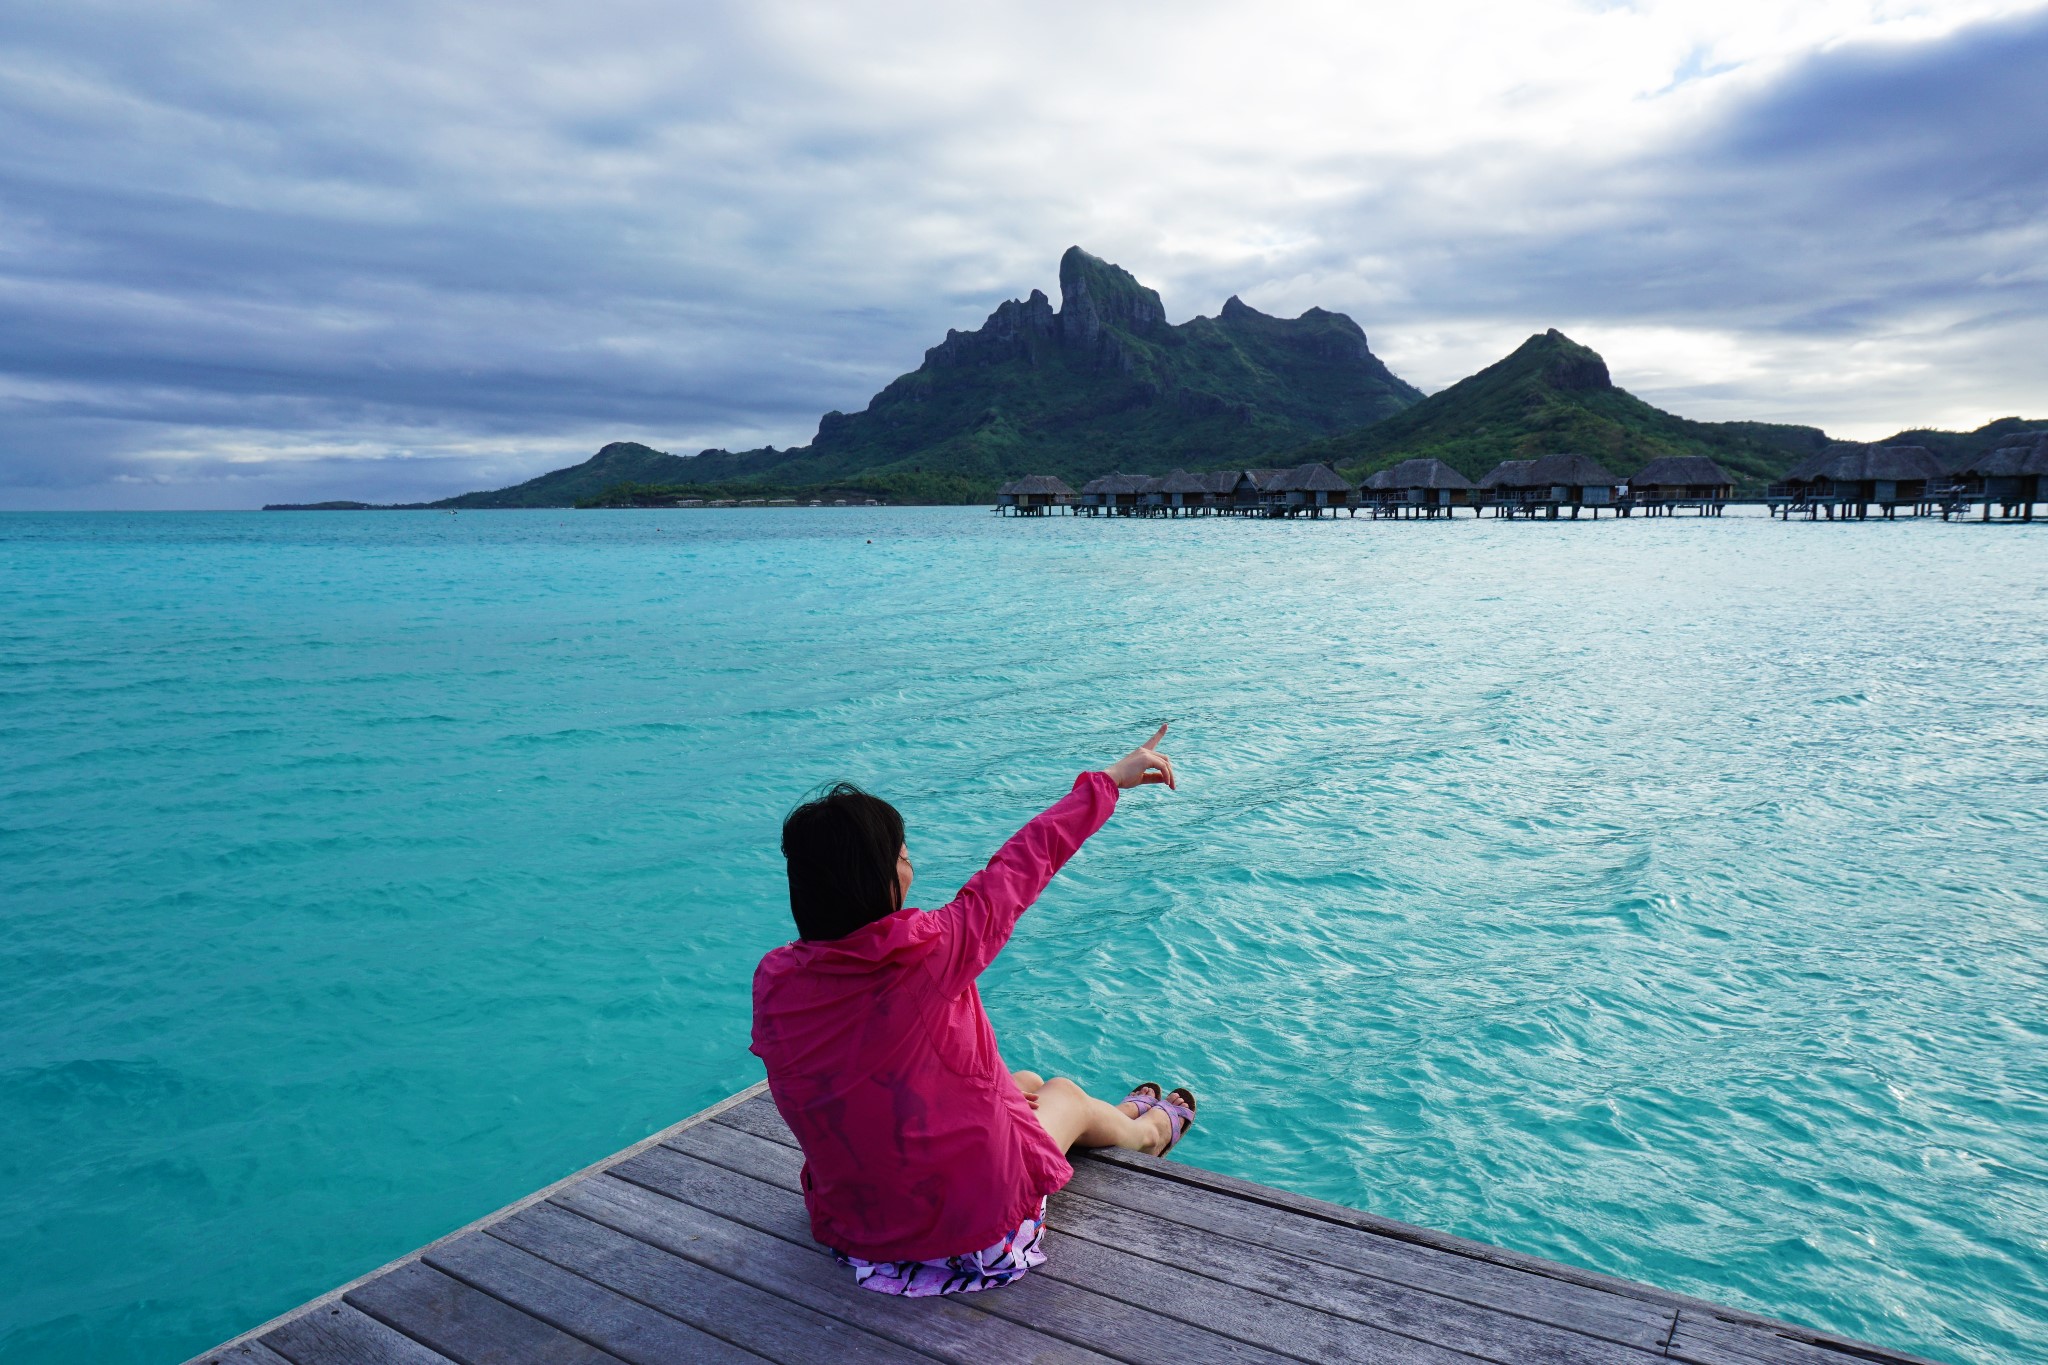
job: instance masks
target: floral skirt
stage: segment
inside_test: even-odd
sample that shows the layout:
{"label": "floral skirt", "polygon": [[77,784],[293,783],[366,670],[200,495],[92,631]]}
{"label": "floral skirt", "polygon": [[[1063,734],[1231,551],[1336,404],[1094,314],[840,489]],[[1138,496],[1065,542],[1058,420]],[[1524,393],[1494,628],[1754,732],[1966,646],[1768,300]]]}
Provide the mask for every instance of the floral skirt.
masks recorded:
{"label": "floral skirt", "polygon": [[837,1261],[853,1270],[859,1288],[878,1292],[915,1297],[973,1292],[1010,1283],[1047,1259],[1042,1248],[1047,1202],[1041,1197],[1036,1214],[989,1247],[975,1253],[925,1260],[872,1262],[835,1251]]}

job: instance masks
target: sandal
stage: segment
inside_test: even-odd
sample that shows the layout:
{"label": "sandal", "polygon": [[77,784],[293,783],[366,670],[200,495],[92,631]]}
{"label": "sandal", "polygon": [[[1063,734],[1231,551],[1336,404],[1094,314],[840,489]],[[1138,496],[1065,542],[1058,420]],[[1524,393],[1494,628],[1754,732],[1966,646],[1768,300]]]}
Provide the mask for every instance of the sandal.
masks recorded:
{"label": "sandal", "polygon": [[[1197,1106],[1195,1094],[1185,1087],[1175,1087],[1159,1105],[1169,1115],[1170,1135],[1168,1143],[1159,1155],[1163,1157],[1169,1154],[1194,1124]],[[1172,1102],[1175,1096],[1181,1097],[1186,1103],[1180,1104]]]}
{"label": "sandal", "polygon": [[1142,1118],[1145,1113],[1161,1105],[1164,1101],[1162,1090],[1157,1082],[1144,1082],[1136,1086],[1120,1103],[1135,1103],[1140,1111],[1136,1117]]}

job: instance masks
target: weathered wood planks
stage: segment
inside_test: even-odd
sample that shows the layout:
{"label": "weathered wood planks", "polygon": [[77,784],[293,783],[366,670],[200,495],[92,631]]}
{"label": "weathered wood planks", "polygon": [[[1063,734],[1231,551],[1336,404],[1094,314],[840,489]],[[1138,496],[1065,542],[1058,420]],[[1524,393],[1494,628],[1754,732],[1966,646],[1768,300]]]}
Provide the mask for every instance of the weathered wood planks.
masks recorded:
{"label": "weathered wood planks", "polygon": [[1174,1163],[1114,1152],[1077,1161],[1075,1180],[1051,1202],[1048,1264],[1004,1289],[944,1300],[906,1300],[865,1292],[810,1239],[794,1139],[758,1086],[189,1363],[193,1365],[564,1365],[827,1361],[839,1365],[925,1360],[977,1365],[1012,1359],[1066,1365],[1239,1362],[1243,1365],[1639,1365],[1669,1359],[1700,1365],[1913,1365],[1913,1358],[1633,1283],[1488,1247]]}

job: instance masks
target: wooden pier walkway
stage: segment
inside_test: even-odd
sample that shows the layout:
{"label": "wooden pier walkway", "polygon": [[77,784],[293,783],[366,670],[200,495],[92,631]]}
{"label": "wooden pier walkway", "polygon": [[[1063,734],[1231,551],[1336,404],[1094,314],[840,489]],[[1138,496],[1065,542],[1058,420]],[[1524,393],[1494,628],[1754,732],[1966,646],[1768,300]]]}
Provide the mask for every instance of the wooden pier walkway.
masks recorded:
{"label": "wooden pier walkway", "polygon": [[608,1365],[612,1362],[788,1362],[795,1365],[931,1360],[970,1365],[1051,1362],[1439,1365],[1644,1365],[1660,1358],[1704,1365],[1861,1365],[1916,1359],[1626,1281],[1554,1264],[1166,1161],[1116,1151],[1077,1159],[1075,1180],[1050,1205],[1047,1264],[1005,1288],[948,1299],[906,1300],[863,1291],[811,1239],[797,1184],[801,1154],[758,1085],[632,1148],[198,1358],[190,1365]]}

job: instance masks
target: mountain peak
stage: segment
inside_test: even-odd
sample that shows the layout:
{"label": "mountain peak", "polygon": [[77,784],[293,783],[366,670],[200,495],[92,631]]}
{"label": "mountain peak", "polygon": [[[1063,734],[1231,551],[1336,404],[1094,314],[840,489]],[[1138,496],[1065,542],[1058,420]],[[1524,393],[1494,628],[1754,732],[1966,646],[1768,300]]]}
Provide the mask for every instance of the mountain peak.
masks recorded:
{"label": "mountain peak", "polygon": [[656,456],[671,458],[639,442],[616,441],[606,444],[583,464],[587,466],[603,466],[626,461],[639,461]]}
{"label": "mountain peak", "polygon": [[1104,326],[1113,326],[1143,336],[1162,330],[1167,326],[1161,297],[1120,267],[1072,246],[1063,254],[1060,264],[1061,307],[1058,314],[1063,337],[1070,343],[1090,347],[1097,345]]}
{"label": "mountain peak", "polygon": [[1556,328],[1551,328],[1542,334],[1532,336],[1507,359],[1490,368],[1512,367],[1537,371],[1541,380],[1554,389],[1571,392],[1591,392],[1611,389],[1613,385],[1604,359],[1594,350],[1574,341]]}

